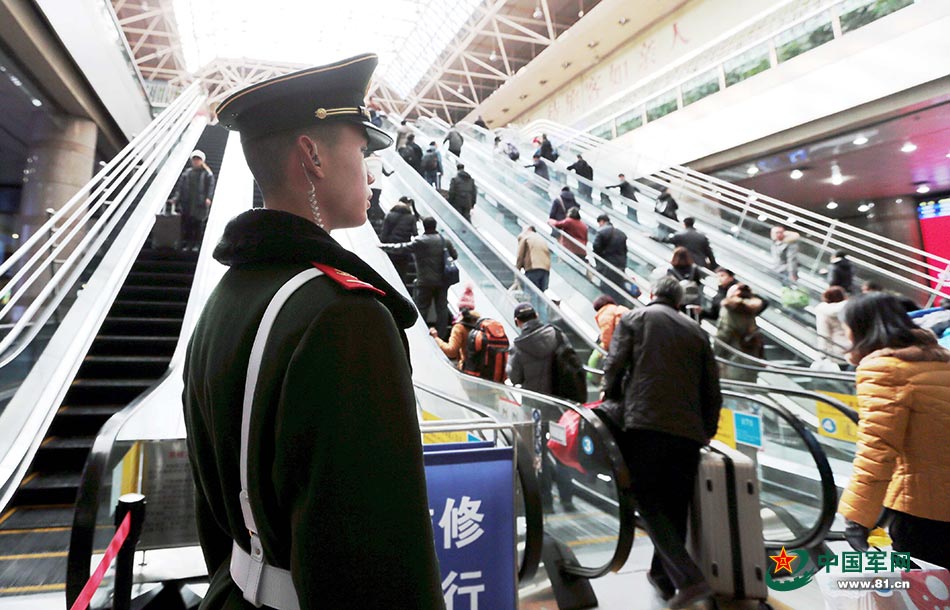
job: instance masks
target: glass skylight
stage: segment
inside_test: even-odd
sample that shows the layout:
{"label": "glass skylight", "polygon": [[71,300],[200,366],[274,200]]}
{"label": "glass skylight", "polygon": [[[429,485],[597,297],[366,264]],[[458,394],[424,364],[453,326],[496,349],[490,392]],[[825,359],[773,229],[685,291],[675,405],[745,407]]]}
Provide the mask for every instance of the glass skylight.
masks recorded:
{"label": "glass skylight", "polygon": [[240,58],[306,65],[326,63],[364,52],[375,52],[381,57],[377,76],[403,98],[409,94],[484,0],[351,0],[337,4],[322,0],[174,0],[174,7],[188,71],[194,72],[216,58]]}

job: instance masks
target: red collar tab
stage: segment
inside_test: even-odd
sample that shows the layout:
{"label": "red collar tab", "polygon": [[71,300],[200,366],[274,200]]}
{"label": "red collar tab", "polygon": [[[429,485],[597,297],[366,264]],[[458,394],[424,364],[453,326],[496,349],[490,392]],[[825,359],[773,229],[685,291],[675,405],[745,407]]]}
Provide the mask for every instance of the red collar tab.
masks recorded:
{"label": "red collar tab", "polygon": [[386,296],[385,292],[357,278],[351,274],[326,265],[313,262],[312,265],[321,271],[328,277],[340,285],[347,290],[368,290],[382,296]]}

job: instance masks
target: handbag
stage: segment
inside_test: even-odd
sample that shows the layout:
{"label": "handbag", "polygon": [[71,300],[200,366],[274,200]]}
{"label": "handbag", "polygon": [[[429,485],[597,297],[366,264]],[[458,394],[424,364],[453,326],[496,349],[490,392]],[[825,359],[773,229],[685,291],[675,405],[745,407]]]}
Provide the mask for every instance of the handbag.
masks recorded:
{"label": "handbag", "polygon": [[445,238],[442,236],[443,268],[443,283],[446,288],[460,282],[460,273],[455,261],[451,258],[445,245]]}

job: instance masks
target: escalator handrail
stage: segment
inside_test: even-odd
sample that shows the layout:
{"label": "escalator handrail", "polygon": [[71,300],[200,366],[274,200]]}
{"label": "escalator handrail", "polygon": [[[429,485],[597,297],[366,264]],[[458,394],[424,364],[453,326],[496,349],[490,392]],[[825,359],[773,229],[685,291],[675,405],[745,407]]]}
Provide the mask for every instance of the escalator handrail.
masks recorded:
{"label": "escalator handrail", "polygon": [[793,428],[802,440],[813,458],[820,477],[821,491],[821,511],[818,520],[812,528],[790,541],[765,541],[766,548],[785,546],[791,548],[812,548],[824,541],[833,524],[837,510],[837,490],[832,469],[824,451],[812,432],[793,414],[784,406],[773,404],[752,396],[724,389],[721,394],[753,402],[774,412]]}
{"label": "escalator handrail", "polygon": [[[746,354],[737,350],[713,335],[713,340],[716,345],[721,345],[727,350],[744,359],[756,363],[763,369],[769,369],[774,372],[793,373],[799,373],[821,378],[853,382],[854,375],[846,372],[836,373],[825,371],[819,372],[803,367],[798,367],[787,365],[777,365],[769,361]],[[492,197],[517,217],[521,218],[522,212],[515,206],[501,202],[493,193]],[[595,254],[589,253],[597,261],[623,276],[627,275],[626,271],[621,272],[615,267]],[[624,291],[603,275],[591,268],[593,272],[601,279],[622,292]],[[559,251],[564,248],[548,235],[541,235],[549,242],[553,243],[555,250]],[[632,297],[630,301],[636,307],[645,306],[642,302]],[[579,246],[586,246],[569,235],[566,235],[567,239]],[[560,257],[569,262],[576,261],[572,254]],[[602,353],[607,353],[601,346],[593,346]],[[733,363],[724,359],[718,360],[726,365]],[[748,368],[747,364],[735,363],[741,368]]]}
{"label": "escalator handrail", "polygon": [[[50,216],[44,224],[37,228],[34,233],[6,260],[0,266],[0,277],[11,269],[45,236],[51,235],[57,228],[56,226],[65,216],[75,214],[75,211],[70,211],[84,196],[94,190],[103,188],[105,179],[119,169],[123,164],[128,163],[127,158],[152,136],[152,131],[157,131],[160,125],[153,121],[147,126],[114,157],[59,209]],[[176,102],[187,99],[197,94],[201,86],[196,82],[183,91]],[[42,247],[47,248],[54,240],[49,237]],[[171,107],[170,105],[162,114],[166,113]],[[91,188],[96,184],[96,189]]]}
{"label": "escalator handrail", "polygon": [[[109,463],[120,432],[154,391],[172,375],[178,373],[178,369],[168,369],[152,386],[127,406],[109,418],[97,434],[84,466],[78,489],[67,557],[66,603],[71,606],[82,590],[90,572],[97,521],[103,484],[108,476]],[[540,564],[543,542],[543,513],[540,495],[540,486],[535,475],[530,453],[523,439],[518,437],[518,477],[524,493],[526,523],[525,548],[522,563],[519,567],[519,580],[532,579]],[[496,414],[478,404],[451,396],[442,391],[415,381],[414,386],[474,413],[497,420]]]}
{"label": "escalator handrail", "polygon": [[[149,154],[148,161],[135,169],[131,178],[123,187],[116,199],[125,202],[121,205],[110,206],[97,220],[93,228],[84,235],[81,242],[72,251],[64,263],[56,270],[52,279],[44,285],[40,292],[26,310],[0,342],[0,368],[9,364],[24,350],[41,330],[60,304],[68,295],[69,291],[59,289],[61,285],[72,286],[83,269],[82,264],[73,270],[77,263],[88,263],[90,256],[98,250],[118,224],[136,196],[145,188],[160,165],[156,163],[171,146],[178,130],[184,131],[201,102],[197,97],[184,110],[178,109],[179,115],[172,123],[171,129]],[[57,247],[50,259],[50,265],[57,254],[65,248],[69,242],[64,242]],[[84,212],[85,217],[92,218],[99,207],[93,207]],[[28,330],[26,340],[14,344],[24,330]],[[31,284],[26,284],[19,290],[19,294],[25,294]],[[50,294],[54,295],[47,304],[46,300]],[[34,275],[38,278],[42,268]]]}
{"label": "escalator handrail", "polygon": [[[492,389],[506,388],[510,392],[516,392],[522,399],[529,398],[538,402],[547,402],[563,409],[575,411],[590,426],[595,429],[604,443],[609,459],[613,477],[617,490],[619,506],[619,528],[617,544],[614,553],[608,562],[599,567],[571,566],[562,566],[562,570],[570,574],[587,578],[596,578],[618,570],[623,566],[632,547],[636,528],[631,484],[632,478],[626,463],[612,433],[592,410],[587,407],[556,397],[520,388],[513,388],[466,375],[466,379],[477,385],[487,384]],[[419,387],[429,390],[429,386],[416,382]]]}
{"label": "escalator handrail", "polygon": [[[828,246],[845,248],[854,252],[873,255],[873,252],[865,252],[860,245],[876,241],[883,243],[881,247],[904,261],[938,272],[944,269],[928,264],[926,253],[877,234],[854,227],[844,227],[830,223],[828,218],[822,215],[755,192],[714,177],[700,173],[683,166],[666,164],[671,168],[660,172],[679,172],[695,181],[700,180],[712,184],[718,193],[725,191],[738,197],[742,196],[743,205],[752,197],[750,205],[766,201],[767,205],[759,205],[759,211],[770,212],[774,215],[787,217],[793,216],[800,221],[806,218],[808,223],[817,226],[822,238],[832,231],[837,231],[839,238],[829,240]],[[563,133],[570,129],[551,121],[543,120],[534,122],[523,130],[531,129],[531,125],[543,125],[535,128],[553,132]],[[893,277],[919,290],[934,294],[939,291],[929,286],[929,281],[919,284],[900,276]],[[896,275],[873,264],[868,264],[856,259],[859,265],[889,276]],[[918,272],[907,265],[899,266],[891,263],[896,267],[928,279],[930,274]],[[607,141],[591,136],[592,141],[598,142],[597,149],[616,147]],[[710,203],[725,208],[730,203],[714,197]],[[930,256],[942,265],[950,266],[950,259]],[[839,239],[847,239],[854,243],[845,243]],[[593,150],[592,144],[587,150]]]}
{"label": "escalator handrail", "polygon": [[100,429],[96,436],[83,468],[78,488],[67,556],[66,589],[67,605],[71,607],[83,588],[89,577],[101,494],[104,482],[108,476],[109,461],[119,434],[124,426],[134,415],[141,405],[146,404],[150,395],[173,374],[173,369],[168,369],[149,388],[124,408],[112,415]]}
{"label": "escalator handrail", "polygon": [[[188,97],[177,100],[126,147],[128,153],[121,161],[105,166],[110,172],[100,171],[95,178],[86,184],[80,193],[86,193],[98,178],[104,180],[93,189],[92,195],[73,211],[68,210],[82,198],[75,196],[38,229],[27,243],[34,246],[43,235],[48,237],[40,248],[21,264],[13,275],[0,290],[6,291],[11,287],[9,300],[0,311],[0,319],[5,318],[22,296],[28,295],[34,283],[54,264],[66,265],[57,259],[57,255],[64,251],[88,221],[130,174],[137,176],[150,169],[141,165],[142,158],[161,144],[168,135],[168,128],[188,105],[198,98],[198,89],[191,88]],[[1,273],[26,256],[30,249],[25,243],[0,268]],[[78,247],[69,252],[67,263],[83,253]],[[31,269],[40,264],[25,282],[24,278]],[[55,227],[55,221],[62,220],[65,215],[65,221],[59,227]],[[100,225],[105,221],[100,217],[96,225]],[[39,263],[48,252],[46,260]],[[69,232],[64,239],[64,231]]]}
{"label": "escalator handrail", "polygon": [[753,390],[757,393],[774,393],[810,399],[827,404],[837,410],[855,424],[859,423],[859,415],[856,411],[841,401],[831,396],[825,394],[812,391],[789,388],[777,388],[764,386],[754,383],[735,380],[722,379],[720,383],[741,389]]}

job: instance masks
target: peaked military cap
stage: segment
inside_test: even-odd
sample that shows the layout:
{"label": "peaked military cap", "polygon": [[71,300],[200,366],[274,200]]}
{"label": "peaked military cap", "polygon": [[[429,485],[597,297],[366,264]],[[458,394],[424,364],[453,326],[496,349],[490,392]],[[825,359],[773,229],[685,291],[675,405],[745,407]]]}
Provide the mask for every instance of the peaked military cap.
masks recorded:
{"label": "peaked military cap", "polygon": [[376,54],[363,54],[330,64],[309,68],[266,80],[243,88],[230,94],[218,107],[217,112],[220,124],[229,129],[241,132],[242,136],[256,137],[294,128],[319,126],[332,121],[348,121],[364,126],[371,151],[389,147],[393,141],[389,135],[369,122],[369,113],[363,104],[371,77],[378,63]]}

